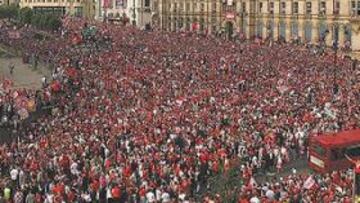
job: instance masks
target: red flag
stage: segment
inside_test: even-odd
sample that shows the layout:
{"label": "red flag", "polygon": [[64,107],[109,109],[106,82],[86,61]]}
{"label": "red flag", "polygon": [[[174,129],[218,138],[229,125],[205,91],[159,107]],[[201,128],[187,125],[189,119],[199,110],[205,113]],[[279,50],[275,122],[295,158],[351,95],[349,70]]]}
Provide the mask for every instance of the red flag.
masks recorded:
{"label": "red flag", "polygon": [[71,78],[75,78],[77,75],[77,70],[74,68],[67,68],[66,71],[66,75]]}
{"label": "red flag", "polygon": [[51,90],[55,92],[59,92],[61,89],[61,85],[59,81],[54,81],[51,85]]}
{"label": "red flag", "polygon": [[75,35],[72,40],[72,44],[75,45],[77,45],[81,43],[82,41],[81,37],[79,35]]}

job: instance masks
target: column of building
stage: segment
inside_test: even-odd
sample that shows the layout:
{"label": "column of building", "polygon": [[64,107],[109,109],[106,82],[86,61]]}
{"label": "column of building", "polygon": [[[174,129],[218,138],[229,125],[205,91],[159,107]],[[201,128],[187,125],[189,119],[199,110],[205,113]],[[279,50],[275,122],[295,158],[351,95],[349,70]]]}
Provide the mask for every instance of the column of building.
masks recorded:
{"label": "column of building", "polygon": [[298,34],[297,34],[300,39],[304,42],[305,40],[305,12],[306,14],[305,7],[306,1],[304,0],[300,0],[298,3],[298,16],[299,14],[298,23]]}
{"label": "column of building", "polygon": [[[339,38],[338,43],[339,47],[344,47],[346,38],[345,37],[345,33],[346,27],[345,27],[348,22],[347,20],[342,20],[339,29]],[[350,16],[350,2],[346,0],[347,1],[342,1],[340,6],[340,10],[339,12],[340,16]]]}
{"label": "column of building", "polygon": [[249,33],[247,37],[248,38],[254,37],[256,33],[256,22],[257,6],[257,1],[251,1],[251,0],[247,3],[249,3],[249,20],[248,25],[249,29]]}
{"label": "column of building", "polygon": [[190,8],[188,12],[188,16],[190,16],[190,31],[193,31],[193,27],[194,17],[195,13],[193,12],[195,12],[194,3],[193,1],[189,1],[190,7]]}
{"label": "column of building", "polygon": [[244,33],[246,38],[249,39],[250,37],[250,2],[248,1],[243,1],[245,6],[247,7],[243,8],[242,7],[243,11],[245,10],[244,18],[244,22],[246,26],[245,28],[244,26],[245,31]]}
{"label": "column of building", "polygon": [[168,15],[167,17],[169,21],[170,19],[170,27],[168,29],[169,31],[173,31],[174,25],[173,17],[174,13],[174,4],[173,0],[166,0],[169,1],[170,6],[168,10],[169,12],[168,11]]}
{"label": "column of building", "polygon": [[292,1],[287,1],[286,4],[286,9],[285,26],[285,39],[288,43],[291,39],[291,16],[293,12],[292,11]]}
{"label": "column of building", "polygon": [[280,15],[280,0],[274,0],[274,13],[273,30],[273,36],[274,40],[278,40],[279,38],[279,23],[280,17],[279,19]]}
{"label": "column of building", "polygon": [[240,13],[241,9],[241,2],[242,1],[238,0],[235,3],[235,10],[238,15],[235,18],[236,27],[239,29],[236,31],[240,31],[241,29],[241,11]]}
{"label": "column of building", "polygon": [[326,20],[328,27],[328,31],[329,31],[327,35],[326,36],[326,45],[328,46],[332,46],[334,31],[334,23],[332,18],[333,16],[333,6],[334,8],[333,0],[326,0],[326,12],[327,20]]}
{"label": "column of building", "polygon": [[352,26],[354,31],[352,32],[351,39],[351,47],[352,51],[359,52],[360,50],[360,42],[359,21],[352,21]]}
{"label": "column of building", "polygon": [[319,41],[319,22],[318,18],[319,10],[319,5],[318,0],[313,0],[311,1],[312,5],[312,10],[311,12],[313,17],[312,20],[313,25],[312,28],[312,37],[311,42],[314,43],[318,43]]}
{"label": "column of building", "polygon": [[208,34],[210,31],[210,20],[211,20],[210,18],[211,14],[210,16],[211,7],[210,0],[206,0],[204,4],[206,5],[204,5],[205,7],[205,12],[204,16],[205,14],[204,20],[205,18],[205,29]]}
{"label": "column of building", "polygon": [[262,2],[263,4],[263,16],[262,20],[263,20],[262,34],[262,38],[265,39],[268,37],[268,26],[269,14],[269,10],[268,10],[269,8],[268,1],[264,1]]}

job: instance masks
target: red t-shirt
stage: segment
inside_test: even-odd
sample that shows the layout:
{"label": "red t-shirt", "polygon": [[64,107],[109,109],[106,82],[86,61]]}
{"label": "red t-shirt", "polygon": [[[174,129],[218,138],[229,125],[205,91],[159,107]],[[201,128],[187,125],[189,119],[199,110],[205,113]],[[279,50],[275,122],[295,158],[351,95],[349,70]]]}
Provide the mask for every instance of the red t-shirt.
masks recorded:
{"label": "red t-shirt", "polygon": [[116,185],[113,189],[112,187],[111,194],[114,200],[115,199],[120,199],[121,193],[120,188],[117,186]]}

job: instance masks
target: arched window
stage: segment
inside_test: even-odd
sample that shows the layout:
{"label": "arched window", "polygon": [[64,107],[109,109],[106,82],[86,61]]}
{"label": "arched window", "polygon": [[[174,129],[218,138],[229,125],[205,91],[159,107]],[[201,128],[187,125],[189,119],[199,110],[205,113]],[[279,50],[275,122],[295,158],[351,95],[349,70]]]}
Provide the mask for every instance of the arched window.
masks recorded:
{"label": "arched window", "polygon": [[311,22],[306,22],[305,25],[305,40],[306,42],[310,42],[311,41],[312,33],[312,26]]}
{"label": "arched window", "polygon": [[281,38],[285,39],[286,31],[286,25],[284,21],[281,21],[279,24],[279,30],[280,30],[279,34],[280,38]]}

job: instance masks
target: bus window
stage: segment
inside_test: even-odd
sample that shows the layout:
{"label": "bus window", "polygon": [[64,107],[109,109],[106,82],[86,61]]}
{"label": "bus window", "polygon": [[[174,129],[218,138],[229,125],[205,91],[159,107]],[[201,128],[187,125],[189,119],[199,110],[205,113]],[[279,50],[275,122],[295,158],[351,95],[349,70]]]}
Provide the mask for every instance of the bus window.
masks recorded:
{"label": "bus window", "polygon": [[360,194],[360,175],[358,174],[356,174],[355,177],[355,194]]}
{"label": "bus window", "polygon": [[314,145],[313,148],[313,149],[316,153],[317,154],[320,156],[325,156],[326,154],[326,150],[322,147],[318,145]]}
{"label": "bus window", "polygon": [[340,160],[345,158],[344,154],[344,150],[342,149],[332,149],[331,152],[331,160]]}
{"label": "bus window", "polygon": [[350,156],[351,157],[360,156],[360,146],[357,146],[353,147],[349,147],[346,152],[346,154]]}

